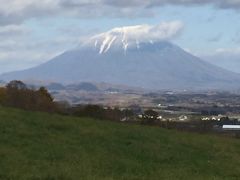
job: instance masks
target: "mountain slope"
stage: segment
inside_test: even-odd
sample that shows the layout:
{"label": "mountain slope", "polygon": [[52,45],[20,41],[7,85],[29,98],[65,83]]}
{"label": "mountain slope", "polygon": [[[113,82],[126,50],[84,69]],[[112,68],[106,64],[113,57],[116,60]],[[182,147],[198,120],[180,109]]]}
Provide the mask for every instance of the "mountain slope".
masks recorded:
{"label": "mountain slope", "polygon": [[137,26],[132,27],[117,28],[105,33],[93,37],[79,47],[71,51],[66,52],[48,62],[34,68],[22,71],[9,73],[0,76],[0,79],[7,80],[17,79],[26,80],[40,80],[60,82],[70,83],[83,82],[103,82],[115,84],[120,84],[151,89],[211,89],[234,88],[238,87],[236,82],[240,82],[240,76],[236,74],[210,64],[186,52],[179,47],[168,42],[159,40],[155,42],[135,35],[133,33]]}

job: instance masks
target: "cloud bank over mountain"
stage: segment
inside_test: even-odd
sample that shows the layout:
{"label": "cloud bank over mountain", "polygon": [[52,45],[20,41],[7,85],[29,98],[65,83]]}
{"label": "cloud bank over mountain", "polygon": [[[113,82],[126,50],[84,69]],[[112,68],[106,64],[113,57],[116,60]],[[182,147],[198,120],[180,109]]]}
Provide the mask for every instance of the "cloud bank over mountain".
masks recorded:
{"label": "cloud bank over mountain", "polygon": [[131,26],[119,27],[113,29],[107,32],[99,34],[91,38],[93,39],[90,40],[95,40],[97,44],[98,43],[98,39],[102,40],[103,38],[103,46],[107,46],[107,44],[110,44],[117,41],[124,44],[124,43],[128,42],[128,46],[131,42],[136,43],[160,41],[169,40],[180,35],[181,32],[184,26],[184,24],[180,21],[171,21],[169,22],[163,22],[157,25],[147,25],[149,24]]}

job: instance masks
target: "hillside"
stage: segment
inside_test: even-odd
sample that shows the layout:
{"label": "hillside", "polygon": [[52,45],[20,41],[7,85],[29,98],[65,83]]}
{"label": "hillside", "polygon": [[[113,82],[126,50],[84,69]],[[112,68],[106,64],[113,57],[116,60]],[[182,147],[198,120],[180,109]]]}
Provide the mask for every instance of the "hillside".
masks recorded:
{"label": "hillside", "polygon": [[33,112],[28,112],[14,109],[0,108],[0,179],[94,179],[204,179],[237,179],[240,175],[240,141],[236,139],[228,139],[207,135],[189,134],[166,130],[154,127],[121,124],[85,118],[77,118]]}

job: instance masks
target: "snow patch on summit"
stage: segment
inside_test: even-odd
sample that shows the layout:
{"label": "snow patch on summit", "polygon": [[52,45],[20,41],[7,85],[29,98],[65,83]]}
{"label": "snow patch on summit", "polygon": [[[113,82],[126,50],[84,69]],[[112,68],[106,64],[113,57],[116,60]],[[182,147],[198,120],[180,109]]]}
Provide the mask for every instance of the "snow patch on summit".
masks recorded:
{"label": "snow patch on summit", "polygon": [[140,47],[140,43],[151,43],[159,41],[164,41],[169,40],[179,35],[183,28],[183,23],[180,21],[173,21],[171,22],[163,22],[158,25],[153,26],[145,24],[146,25],[127,26],[123,27],[113,28],[112,30],[93,36],[86,44],[91,46],[94,45],[94,47],[98,49],[99,54],[103,54],[108,52],[111,48],[115,47],[116,48],[122,48],[124,52],[126,52],[128,48],[133,46],[137,48],[138,50]]}

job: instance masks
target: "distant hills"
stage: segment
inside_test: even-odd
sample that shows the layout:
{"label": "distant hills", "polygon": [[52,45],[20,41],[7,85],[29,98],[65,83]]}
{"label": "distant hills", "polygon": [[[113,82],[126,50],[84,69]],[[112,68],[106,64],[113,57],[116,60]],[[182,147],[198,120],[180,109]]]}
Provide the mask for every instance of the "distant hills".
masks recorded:
{"label": "distant hills", "polygon": [[98,91],[99,89],[94,84],[85,82],[84,82],[77,84],[73,84],[65,86],[59,83],[51,83],[47,85],[46,86],[47,89],[52,90],[69,90],[82,91],[80,90],[85,91]]}
{"label": "distant hills", "polygon": [[[66,52],[41,65],[30,69],[8,73],[1,75],[0,79],[6,81],[16,79],[28,81],[42,81],[55,82],[69,84],[74,84],[82,82],[105,83],[116,84],[155,90],[181,90],[234,89],[240,87],[240,75],[226,70],[206,62],[197,57],[193,56],[176,45],[165,41],[158,41],[154,42],[150,40],[142,39],[133,39],[129,33],[127,28],[121,31],[121,27],[93,37],[77,48]],[[90,90],[98,90],[89,84],[83,84],[82,88]],[[62,88],[60,85],[58,88]]]}

